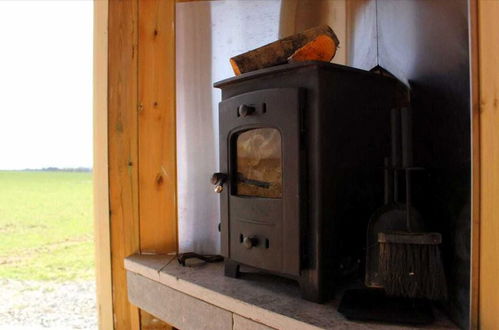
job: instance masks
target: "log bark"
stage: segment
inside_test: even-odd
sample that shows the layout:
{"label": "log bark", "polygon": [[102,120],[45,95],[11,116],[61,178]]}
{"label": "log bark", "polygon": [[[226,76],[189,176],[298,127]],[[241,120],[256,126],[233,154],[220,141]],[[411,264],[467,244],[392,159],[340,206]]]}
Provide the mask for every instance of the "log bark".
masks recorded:
{"label": "log bark", "polygon": [[324,36],[332,39],[335,49],[339,46],[339,41],[333,30],[327,25],[322,25],[304,31],[300,33],[281,39],[258,48],[231,58],[230,62],[236,75],[281,64],[288,63],[288,58],[294,54],[296,50],[300,49],[320,36]]}

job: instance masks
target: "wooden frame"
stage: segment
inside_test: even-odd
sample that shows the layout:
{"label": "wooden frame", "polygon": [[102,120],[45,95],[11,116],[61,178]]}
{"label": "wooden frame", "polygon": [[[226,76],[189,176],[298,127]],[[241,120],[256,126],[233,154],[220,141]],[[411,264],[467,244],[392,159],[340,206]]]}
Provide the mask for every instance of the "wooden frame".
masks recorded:
{"label": "wooden frame", "polygon": [[94,82],[93,88],[94,142],[94,161],[93,172],[94,188],[93,192],[94,200],[94,224],[96,259],[96,279],[98,320],[100,329],[113,329],[112,291],[111,286],[111,253],[110,238],[109,205],[108,175],[107,166],[108,162],[107,117],[107,102],[108,82],[107,78],[108,62],[108,1],[94,1],[94,8]]}
{"label": "wooden frame", "polygon": [[495,329],[499,323],[499,287],[497,280],[499,276],[499,205],[498,201],[499,193],[499,57],[499,1],[481,0],[478,4],[477,36],[478,44],[478,73],[476,77],[478,84],[478,105],[473,115],[476,121],[477,152],[474,156],[479,175],[477,179],[480,185],[474,193],[478,194],[476,199],[478,204],[474,208],[479,216],[479,226],[475,220],[474,227],[479,227],[479,256],[478,293],[476,291],[478,303],[477,321],[480,329]]}
{"label": "wooden frame", "polygon": [[[135,252],[152,253],[168,253],[177,251],[176,204],[175,78],[175,0],[95,0],[94,6],[94,201],[99,329],[169,328],[154,321],[152,317],[128,303],[125,272],[123,265],[123,258]],[[495,202],[499,194],[499,116],[497,96],[499,92],[499,23],[499,0],[471,0],[472,80],[473,169],[472,294],[471,318],[473,328],[492,329],[499,321],[499,292],[496,280],[499,276],[499,244],[496,239],[499,235],[499,203]]]}
{"label": "wooden frame", "polygon": [[175,2],[168,0],[136,0],[114,1],[102,0],[94,2],[95,28],[94,33],[95,61],[94,66],[95,180],[95,214],[99,327],[103,329],[165,329],[169,327],[131,305],[128,301],[126,286],[126,274],[123,264],[125,257],[137,252],[161,254],[177,252],[176,209],[176,164],[174,22]]}

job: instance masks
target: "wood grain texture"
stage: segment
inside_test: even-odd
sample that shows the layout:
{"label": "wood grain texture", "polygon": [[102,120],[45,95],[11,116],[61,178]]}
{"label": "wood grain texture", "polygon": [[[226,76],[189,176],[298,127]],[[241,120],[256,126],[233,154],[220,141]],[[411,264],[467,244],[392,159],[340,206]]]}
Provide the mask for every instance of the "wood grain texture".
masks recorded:
{"label": "wood grain texture", "polygon": [[126,274],[123,261],[125,257],[139,250],[138,172],[138,138],[137,133],[138,127],[137,112],[138,104],[137,97],[138,75],[137,56],[137,44],[138,0],[127,0],[125,1],[109,1],[108,79],[108,139],[109,185],[111,253],[113,300],[114,328],[118,330],[125,329],[139,329],[139,310],[129,303],[126,288]]}
{"label": "wood grain texture", "polygon": [[153,315],[148,313],[145,311],[141,309],[140,312],[140,322],[141,330],[171,330],[174,328],[169,325],[163,321]]}
{"label": "wood grain texture", "polygon": [[94,135],[93,195],[94,201],[94,224],[96,276],[96,283],[98,322],[100,329],[113,329],[113,319],[111,267],[111,253],[109,207],[108,172],[107,107],[108,97],[107,93],[108,75],[108,1],[95,1],[94,6],[94,63],[93,67],[94,73],[93,93]]}
{"label": "wood grain texture", "polygon": [[479,317],[480,329],[486,330],[491,329],[497,329],[499,322],[499,238],[499,204],[498,200],[499,194],[499,19],[499,1],[489,0],[478,1],[478,35],[480,98],[480,120],[479,124],[480,136],[480,280],[479,303]]}
{"label": "wood grain texture", "polygon": [[[175,89],[175,60],[174,56],[175,38],[174,22],[175,2],[163,0],[140,1],[136,0],[101,2],[108,4],[108,25],[109,37],[107,41],[108,74],[107,107],[109,204],[108,229],[111,252],[112,303],[115,329],[171,329],[171,327],[159,321],[148,313],[139,310],[128,302],[125,271],[123,265],[124,258],[136,252],[161,253],[177,251],[176,208]],[[106,229],[98,229],[98,236],[105,236]],[[107,325],[100,328],[107,329],[113,328]],[[98,248],[98,253],[106,252]]]}
{"label": "wood grain texture", "polygon": [[177,251],[176,162],[175,86],[175,38],[174,21],[175,5],[174,1],[153,0],[139,2],[139,37],[138,84],[139,110],[138,127],[139,173],[140,233],[141,251],[151,253],[167,253]]}
{"label": "wood grain texture", "polygon": [[[174,24],[175,2],[162,0],[139,1],[138,85],[139,113],[138,121],[139,193],[140,241],[141,252],[152,253],[168,253],[177,250],[176,183],[176,146],[175,113],[175,33]],[[156,329],[168,330],[173,328],[146,311],[140,310],[141,330]]]}

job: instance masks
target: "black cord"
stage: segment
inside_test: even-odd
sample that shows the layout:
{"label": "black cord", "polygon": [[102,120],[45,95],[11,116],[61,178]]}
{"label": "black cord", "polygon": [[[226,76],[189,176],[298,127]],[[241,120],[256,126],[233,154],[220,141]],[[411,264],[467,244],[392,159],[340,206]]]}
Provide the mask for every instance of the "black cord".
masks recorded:
{"label": "black cord", "polygon": [[186,253],[180,254],[177,256],[177,260],[182,266],[186,266],[186,260],[189,259],[193,259],[193,258],[202,260],[208,263],[211,263],[220,262],[224,260],[223,256],[219,255],[203,255],[192,252],[188,252]]}

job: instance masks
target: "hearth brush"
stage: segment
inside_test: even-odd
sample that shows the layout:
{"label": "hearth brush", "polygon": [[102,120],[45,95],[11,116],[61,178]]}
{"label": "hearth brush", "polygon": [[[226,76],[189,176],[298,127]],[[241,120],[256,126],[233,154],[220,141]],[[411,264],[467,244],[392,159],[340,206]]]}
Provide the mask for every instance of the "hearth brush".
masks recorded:
{"label": "hearth brush", "polygon": [[385,291],[388,295],[415,298],[425,298],[434,300],[445,299],[447,295],[446,281],[439,246],[442,241],[441,234],[432,232],[415,232],[411,222],[411,180],[412,160],[412,138],[411,115],[410,110],[407,108],[402,110],[402,134],[403,166],[405,170],[406,192],[406,226],[405,231],[382,232],[378,233],[379,253],[379,274]]}

